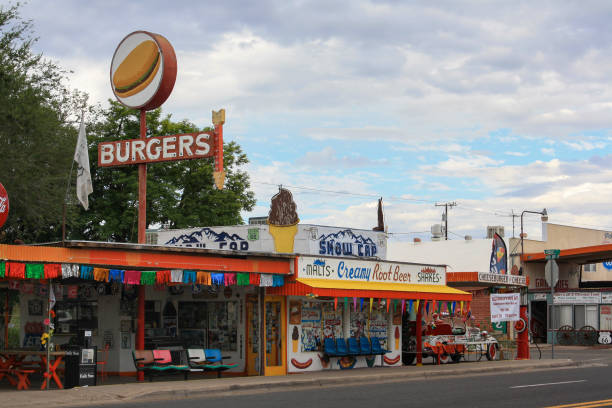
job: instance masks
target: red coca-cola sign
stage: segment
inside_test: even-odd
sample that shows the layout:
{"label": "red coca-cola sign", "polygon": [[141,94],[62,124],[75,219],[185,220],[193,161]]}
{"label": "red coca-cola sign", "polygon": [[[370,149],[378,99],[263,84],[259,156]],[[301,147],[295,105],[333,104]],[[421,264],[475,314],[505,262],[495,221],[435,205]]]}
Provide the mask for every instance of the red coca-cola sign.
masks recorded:
{"label": "red coca-cola sign", "polygon": [[9,202],[8,195],[3,185],[0,182],[0,227],[2,227],[5,223],[8,217],[9,211]]}

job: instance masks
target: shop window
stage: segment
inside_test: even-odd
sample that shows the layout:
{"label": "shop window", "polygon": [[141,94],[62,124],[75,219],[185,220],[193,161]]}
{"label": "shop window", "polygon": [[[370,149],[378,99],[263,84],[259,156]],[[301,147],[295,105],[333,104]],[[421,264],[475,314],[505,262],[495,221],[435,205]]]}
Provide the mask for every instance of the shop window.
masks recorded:
{"label": "shop window", "polygon": [[98,328],[98,309],[97,302],[63,301],[58,301],[54,308],[56,316],[54,320],[56,334],[67,334],[76,335],[82,330],[93,330],[95,335]]}
{"label": "shop window", "polygon": [[160,308],[161,310],[161,303],[158,301],[145,301],[145,329],[156,329],[160,327],[161,315]]}
{"label": "shop window", "polygon": [[369,330],[370,337],[377,337],[380,341],[382,349],[386,349],[388,344],[387,334],[388,330],[388,314],[385,309],[379,310],[374,309],[370,315]]}
{"label": "shop window", "polygon": [[[21,347],[20,331],[21,323],[19,296],[18,292],[14,290],[4,289],[0,289],[0,318],[2,323],[0,326],[0,349],[15,349]],[[8,340],[7,344],[4,343]]]}
{"label": "shop window", "polygon": [[596,305],[574,305],[574,328],[578,330],[585,326],[590,326],[598,330],[599,325],[598,306]]}
{"label": "shop window", "polygon": [[551,310],[552,306],[549,306],[548,311],[548,328],[556,330],[563,326],[568,325],[574,327],[572,312],[572,305],[555,305],[554,318],[554,324],[551,325]]}
{"label": "shop window", "polygon": [[350,337],[359,338],[362,336],[366,336],[367,338],[368,332],[367,330],[368,316],[369,313],[367,309],[362,311],[358,310],[350,310]]}
{"label": "shop window", "polygon": [[319,351],[322,343],[321,338],[322,329],[321,322],[322,318],[321,303],[317,302],[303,302],[301,310],[301,351]]}
{"label": "shop window", "polygon": [[209,348],[217,348],[223,351],[237,351],[238,309],[238,302],[179,302],[178,313],[178,320],[179,334],[186,344],[197,346],[203,346]]}
{"label": "shop window", "polygon": [[596,264],[592,263],[590,264],[584,264],[583,267],[583,272],[596,272]]}
{"label": "shop window", "polygon": [[339,304],[335,310],[333,303],[329,302],[322,303],[322,314],[323,336],[325,338],[343,338],[343,304]]}
{"label": "shop window", "polygon": [[[597,330],[599,329],[598,306],[596,305],[586,305],[586,316],[585,320],[586,326],[590,326],[596,329]],[[579,328],[581,327],[576,327]]]}
{"label": "shop window", "polygon": [[600,326],[600,330],[605,331],[612,331],[612,305],[601,305],[600,308],[599,320]]}
{"label": "shop window", "polygon": [[208,348],[217,348],[226,351],[237,351],[238,312],[238,302],[214,302],[208,304],[209,310],[209,321]]}

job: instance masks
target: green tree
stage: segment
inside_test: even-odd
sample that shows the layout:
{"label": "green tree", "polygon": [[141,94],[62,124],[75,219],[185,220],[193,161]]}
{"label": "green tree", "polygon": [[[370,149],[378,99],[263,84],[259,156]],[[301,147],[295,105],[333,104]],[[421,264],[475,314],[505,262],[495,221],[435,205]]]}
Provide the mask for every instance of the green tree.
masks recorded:
{"label": "green tree", "polygon": [[9,217],[4,227],[0,227],[0,243],[12,243],[16,240],[31,242],[51,241],[61,239],[62,204],[77,134],[74,125],[74,106],[83,104],[85,96],[77,92],[72,93],[64,86],[66,75],[58,66],[32,51],[34,41],[32,23],[21,18],[18,5],[0,6],[0,181],[5,187],[9,195],[10,205]]}
{"label": "green tree", "polygon": [[[249,161],[240,146],[234,142],[224,144],[224,165],[226,173],[225,189],[219,191],[213,186],[213,159],[199,159],[149,164],[147,172],[147,225],[163,225],[173,228],[219,225],[230,225],[244,223],[239,212],[252,210],[255,201],[247,173],[240,168]],[[94,191],[89,197],[90,209],[86,212],[80,207],[73,207],[71,212],[68,238],[123,242],[133,242],[137,240],[138,210],[138,166],[102,168],[97,166],[97,144],[103,141],[113,141],[139,138],[139,111],[129,109],[114,101],[110,101],[110,107],[103,111],[97,122],[88,127],[88,138],[90,149],[90,161]],[[169,115],[162,118],[161,109],[147,112],[147,137],[203,131],[187,120],[174,123]]]}

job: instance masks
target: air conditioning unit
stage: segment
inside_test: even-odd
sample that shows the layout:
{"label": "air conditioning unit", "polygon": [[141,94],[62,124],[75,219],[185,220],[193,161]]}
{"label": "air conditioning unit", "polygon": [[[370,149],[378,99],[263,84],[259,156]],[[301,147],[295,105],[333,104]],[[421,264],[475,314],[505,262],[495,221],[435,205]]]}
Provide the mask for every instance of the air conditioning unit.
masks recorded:
{"label": "air conditioning unit", "polygon": [[435,224],[431,226],[431,232],[432,236],[431,240],[434,241],[439,241],[444,236],[442,224]]}
{"label": "air conditioning unit", "polygon": [[487,236],[488,240],[493,238],[496,232],[499,236],[504,237],[504,226],[487,226]]}

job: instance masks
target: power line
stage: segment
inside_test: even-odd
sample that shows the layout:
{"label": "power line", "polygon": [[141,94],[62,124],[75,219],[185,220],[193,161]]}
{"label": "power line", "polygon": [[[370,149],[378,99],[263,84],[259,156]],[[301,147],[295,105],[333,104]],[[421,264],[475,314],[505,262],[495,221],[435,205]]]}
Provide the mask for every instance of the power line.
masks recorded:
{"label": "power line", "polygon": [[[356,193],[345,191],[331,190],[314,188],[310,187],[301,186],[285,185],[283,184],[284,187],[321,193],[344,195],[373,198],[379,199],[382,196],[379,194],[374,194]],[[388,196],[388,200],[393,201],[419,202],[428,203],[434,203],[437,202],[432,200],[418,199],[413,199],[401,197],[393,196]],[[279,184],[275,183],[252,181],[252,183],[258,184],[275,186],[279,186]]]}

